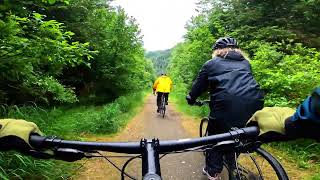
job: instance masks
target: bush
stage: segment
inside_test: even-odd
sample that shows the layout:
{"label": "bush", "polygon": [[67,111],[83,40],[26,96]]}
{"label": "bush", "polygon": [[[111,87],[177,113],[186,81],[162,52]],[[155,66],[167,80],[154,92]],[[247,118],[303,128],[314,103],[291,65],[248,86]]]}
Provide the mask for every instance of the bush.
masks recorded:
{"label": "bush", "polygon": [[[118,131],[125,126],[127,121],[134,115],[138,107],[143,104],[143,93],[133,93],[127,96],[123,96],[110,103],[103,106],[91,106],[65,107],[61,107],[49,109],[43,109],[34,104],[32,105],[17,107],[19,106],[8,106],[2,105],[2,113],[1,118],[11,118],[24,119],[36,123],[43,132],[47,135],[55,135],[69,139],[80,139],[79,135],[94,134],[96,133],[105,135],[109,135]],[[0,152],[0,179],[7,179],[17,178],[24,179],[55,179],[58,177],[67,177],[71,175],[72,171],[78,164],[69,165],[71,164],[58,161],[46,160],[37,160],[20,154],[15,152]]]}
{"label": "bush", "polygon": [[268,43],[261,43],[259,47],[256,51],[252,63],[253,71],[256,79],[262,87],[267,92],[266,101],[266,106],[292,106],[294,107],[301,103],[314,88],[320,85],[320,68],[320,52],[312,48],[308,48],[304,47],[300,44],[296,44],[293,46],[288,45],[286,49],[288,53],[284,53],[280,50],[280,46],[272,45]]}

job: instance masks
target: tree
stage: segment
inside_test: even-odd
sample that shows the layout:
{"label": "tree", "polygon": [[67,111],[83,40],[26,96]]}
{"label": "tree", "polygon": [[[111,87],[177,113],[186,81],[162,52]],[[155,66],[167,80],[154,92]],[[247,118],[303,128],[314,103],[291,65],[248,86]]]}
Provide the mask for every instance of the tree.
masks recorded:
{"label": "tree", "polygon": [[[0,47],[1,45],[0,55],[1,59],[0,64],[1,75],[0,94],[0,102],[5,103],[22,103],[27,101],[46,102],[56,101],[59,102],[75,102],[77,99],[72,88],[64,85],[58,80],[58,76],[60,76],[64,68],[75,66],[82,64],[87,64],[92,57],[92,53],[87,48],[89,43],[70,42],[74,33],[64,30],[62,24],[54,20],[44,20],[45,16],[36,12],[30,12],[25,10],[25,8],[33,9],[34,6],[38,7],[37,1],[30,5],[25,1],[15,3],[10,1],[5,1],[1,11],[0,29],[1,33],[0,38]],[[44,6],[45,2],[39,4]]]}

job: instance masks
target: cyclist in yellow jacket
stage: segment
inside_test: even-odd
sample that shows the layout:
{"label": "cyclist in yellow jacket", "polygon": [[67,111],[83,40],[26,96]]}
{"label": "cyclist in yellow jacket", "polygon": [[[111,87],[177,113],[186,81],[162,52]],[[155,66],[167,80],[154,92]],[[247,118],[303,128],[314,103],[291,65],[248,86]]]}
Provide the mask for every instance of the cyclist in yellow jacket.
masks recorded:
{"label": "cyclist in yellow jacket", "polygon": [[159,112],[159,107],[161,103],[161,96],[164,95],[165,97],[166,105],[168,105],[168,100],[169,94],[172,88],[172,80],[165,74],[161,74],[161,76],[154,82],[153,86],[153,90],[154,94],[156,91],[157,95],[157,112]]}

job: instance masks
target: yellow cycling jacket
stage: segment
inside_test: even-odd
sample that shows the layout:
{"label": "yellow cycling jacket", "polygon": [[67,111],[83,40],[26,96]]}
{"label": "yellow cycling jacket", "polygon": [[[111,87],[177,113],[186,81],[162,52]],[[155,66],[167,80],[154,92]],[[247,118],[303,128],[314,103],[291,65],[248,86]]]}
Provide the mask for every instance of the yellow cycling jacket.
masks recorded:
{"label": "yellow cycling jacket", "polygon": [[160,92],[169,93],[171,91],[172,87],[172,80],[167,76],[163,75],[159,77],[154,83],[153,88],[156,92]]}

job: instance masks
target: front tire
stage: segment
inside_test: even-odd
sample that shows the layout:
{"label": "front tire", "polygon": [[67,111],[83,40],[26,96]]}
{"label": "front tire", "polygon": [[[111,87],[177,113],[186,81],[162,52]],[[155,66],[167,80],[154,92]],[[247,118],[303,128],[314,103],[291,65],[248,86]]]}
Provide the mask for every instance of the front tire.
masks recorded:
{"label": "front tire", "polygon": [[202,119],[200,123],[199,136],[202,137],[208,136],[208,128],[207,130],[209,119],[205,117],[205,118]]}
{"label": "front tire", "polygon": [[237,159],[236,168],[235,170],[231,171],[229,171],[229,179],[253,180],[270,180],[268,179],[277,180],[289,180],[289,179],[284,169],[280,163],[269,153],[263,149],[262,148],[258,148],[252,153],[240,153]]}

